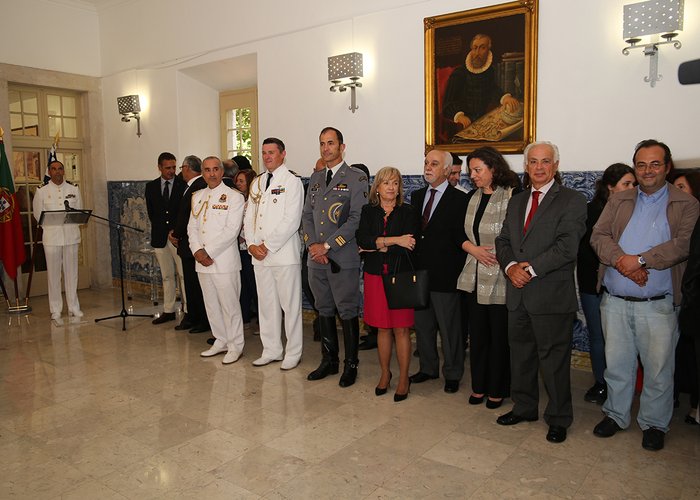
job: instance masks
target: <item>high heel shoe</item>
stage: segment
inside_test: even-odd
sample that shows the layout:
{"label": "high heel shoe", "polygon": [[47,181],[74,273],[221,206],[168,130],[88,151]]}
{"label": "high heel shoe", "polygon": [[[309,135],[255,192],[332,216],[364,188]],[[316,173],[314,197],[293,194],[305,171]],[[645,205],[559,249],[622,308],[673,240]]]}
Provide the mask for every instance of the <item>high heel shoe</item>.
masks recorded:
{"label": "high heel shoe", "polygon": [[386,387],[378,387],[380,386],[375,387],[375,394],[376,396],[380,396],[386,394],[391,381],[392,375],[391,371],[390,373],[389,371],[389,380]]}
{"label": "high heel shoe", "polygon": [[398,392],[394,394],[394,402],[400,402],[406,399],[407,399],[410,388],[411,383],[409,380],[409,384],[407,392],[403,394],[399,394]]}

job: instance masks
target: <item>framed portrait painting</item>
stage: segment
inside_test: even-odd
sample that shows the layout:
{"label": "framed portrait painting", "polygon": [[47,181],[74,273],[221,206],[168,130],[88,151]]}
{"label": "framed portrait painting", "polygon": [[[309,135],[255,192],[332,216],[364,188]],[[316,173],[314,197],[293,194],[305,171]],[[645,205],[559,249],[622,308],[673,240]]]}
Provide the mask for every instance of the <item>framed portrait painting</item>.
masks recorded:
{"label": "framed portrait painting", "polygon": [[439,149],[459,154],[465,154],[479,147],[489,145],[504,153],[522,153],[526,144],[535,140],[538,0],[522,0],[482,8],[425,18],[425,119],[426,150]]}

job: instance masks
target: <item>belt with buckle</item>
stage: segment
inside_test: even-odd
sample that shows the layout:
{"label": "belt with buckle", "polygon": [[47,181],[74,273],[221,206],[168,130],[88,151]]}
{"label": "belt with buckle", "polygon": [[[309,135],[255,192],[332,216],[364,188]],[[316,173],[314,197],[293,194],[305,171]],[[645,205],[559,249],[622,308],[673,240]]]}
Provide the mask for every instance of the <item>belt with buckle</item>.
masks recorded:
{"label": "belt with buckle", "polygon": [[603,288],[603,292],[604,291],[613,297],[622,299],[626,301],[633,302],[646,302],[662,300],[666,298],[666,295],[660,295],[652,297],[647,298],[643,298],[632,296],[624,296],[611,294],[606,288]]}

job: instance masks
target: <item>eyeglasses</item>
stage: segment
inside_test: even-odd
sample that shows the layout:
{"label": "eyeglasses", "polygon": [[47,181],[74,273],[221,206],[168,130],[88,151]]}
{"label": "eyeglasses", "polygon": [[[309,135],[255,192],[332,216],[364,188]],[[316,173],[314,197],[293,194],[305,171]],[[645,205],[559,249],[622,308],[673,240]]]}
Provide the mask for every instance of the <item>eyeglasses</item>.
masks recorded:
{"label": "eyeglasses", "polygon": [[665,167],[665,163],[657,161],[654,161],[650,163],[639,162],[635,164],[635,168],[640,171],[644,171],[645,170],[650,169],[654,171],[658,171]]}

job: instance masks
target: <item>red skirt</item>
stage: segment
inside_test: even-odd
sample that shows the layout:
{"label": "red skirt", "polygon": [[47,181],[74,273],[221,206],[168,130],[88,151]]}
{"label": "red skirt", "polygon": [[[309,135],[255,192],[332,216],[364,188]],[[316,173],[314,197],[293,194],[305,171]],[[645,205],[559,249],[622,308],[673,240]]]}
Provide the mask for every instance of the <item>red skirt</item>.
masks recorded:
{"label": "red skirt", "polygon": [[389,309],[387,303],[382,277],[379,275],[369,274],[365,272],[363,276],[364,280],[364,322],[371,326],[384,329],[397,328],[407,328],[414,326],[414,309]]}

